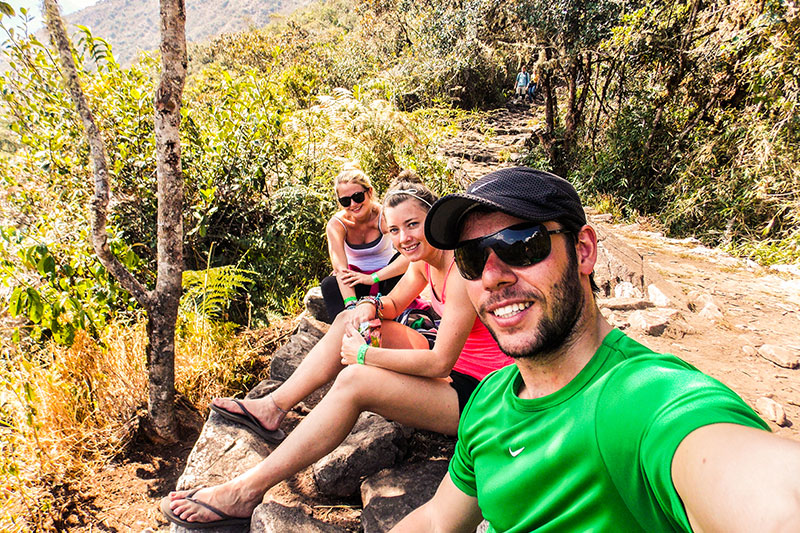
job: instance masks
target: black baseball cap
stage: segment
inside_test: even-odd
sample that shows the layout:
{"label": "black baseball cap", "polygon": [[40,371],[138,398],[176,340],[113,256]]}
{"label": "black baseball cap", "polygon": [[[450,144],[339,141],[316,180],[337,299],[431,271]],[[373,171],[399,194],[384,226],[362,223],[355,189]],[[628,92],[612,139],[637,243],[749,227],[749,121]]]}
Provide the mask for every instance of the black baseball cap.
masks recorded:
{"label": "black baseball cap", "polygon": [[503,169],[487,174],[469,186],[464,193],[450,194],[438,200],[428,212],[425,223],[425,237],[431,245],[440,249],[452,249],[457,248],[463,216],[477,206],[483,206],[534,222],[541,222],[558,219],[566,221],[575,227],[583,227],[586,223],[586,217],[580,198],[572,185],[566,180],[550,173],[526,167],[513,167]]}

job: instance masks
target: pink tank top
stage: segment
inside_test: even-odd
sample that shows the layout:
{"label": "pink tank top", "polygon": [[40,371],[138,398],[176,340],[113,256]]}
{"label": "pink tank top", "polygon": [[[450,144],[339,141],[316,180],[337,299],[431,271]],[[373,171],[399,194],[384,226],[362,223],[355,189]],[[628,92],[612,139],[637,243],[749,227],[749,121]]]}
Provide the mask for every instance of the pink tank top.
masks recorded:
{"label": "pink tank top", "polygon": [[[513,363],[513,359],[505,355],[500,349],[488,330],[477,316],[475,321],[459,357],[452,369],[480,380],[488,374],[493,371]],[[446,283],[455,262],[451,262],[446,273],[441,291],[442,297],[440,299],[433,286],[429,265],[425,264],[426,275],[431,289],[431,305],[438,315],[443,316],[444,306],[446,295]]]}

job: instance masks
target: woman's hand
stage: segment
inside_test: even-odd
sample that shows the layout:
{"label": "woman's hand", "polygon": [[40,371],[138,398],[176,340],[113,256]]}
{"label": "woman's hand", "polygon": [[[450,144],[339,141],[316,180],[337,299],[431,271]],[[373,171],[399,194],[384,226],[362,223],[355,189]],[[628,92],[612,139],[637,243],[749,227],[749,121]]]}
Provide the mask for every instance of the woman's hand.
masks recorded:
{"label": "woman's hand", "polygon": [[337,275],[346,286],[353,287],[359,284],[368,285],[372,285],[373,281],[371,275],[362,273],[347,269],[344,269]]}
{"label": "woman's hand", "polygon": [[345,332],[342,340],[340,356],[341,354],[341,364],[346,365],[357,364],[357,354],[360,347],[365,344],[364,339],[357,329],[350,324],[345,325]]}

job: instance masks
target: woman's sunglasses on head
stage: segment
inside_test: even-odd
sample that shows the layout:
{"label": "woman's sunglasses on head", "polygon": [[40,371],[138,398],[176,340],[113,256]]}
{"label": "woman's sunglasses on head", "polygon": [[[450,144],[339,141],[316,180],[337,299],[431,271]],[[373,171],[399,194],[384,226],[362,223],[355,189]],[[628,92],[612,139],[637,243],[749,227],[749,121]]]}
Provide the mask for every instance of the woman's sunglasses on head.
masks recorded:
{"label": "woman's sunglasses on head", "polygon": [[498,258],[508,265],[515,267],[523,267],[532,265],[542,261],[547,258],[551,250],[551,234],[570,233],[567,229],[548,230],[543,224],[525,222],[501,230],[492,234],[482,237],[461,242],[454,252],[455,261],[462,276],[468,280],[474,280],[481,277],[490,250],[494,251]]}
{"label": "woman's sunglasses on head", "polygon": [[345,208],[350,206],[351,201],[357,204],[362,203],[365,199],[365,195],[368,189],[364,189],[364,190],[353,194],[349,196],[338,197],[339,203]]}

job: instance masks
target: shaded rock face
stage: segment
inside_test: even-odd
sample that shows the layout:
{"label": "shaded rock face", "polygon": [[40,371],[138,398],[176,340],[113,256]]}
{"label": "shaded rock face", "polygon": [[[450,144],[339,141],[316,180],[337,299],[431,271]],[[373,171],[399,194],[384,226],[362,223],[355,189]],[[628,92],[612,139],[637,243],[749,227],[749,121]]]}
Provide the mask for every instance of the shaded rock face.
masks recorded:
{"label": "shaded rock face", "polygon": [[320,491],[326,494],[343,497],[348,497],[358,492],[363,478],[398,462],[405,454],[407,443],[399,424],[390,422],[374,413],[362,413],[348,437],[332,452],[318,461],[313,467],[314,479]]}
{"label": "shaded rock face", "polygon": [[364,533],[378,533],[388,531],[409,513],[432,498],[442,479],[447,473],[448,459],[438,458],[416,463],[403,465],[396,468],[383,470],[367,479],[361,486],[361,496],[364,507],[362,513],[362,525]]}
{"label": "shaded rock face", "polygon": [[[669,305],[676,308],[682,309],[686,308],[685,299],[681,290],[668,282],[652,267],[645,260],[641,254],[604,229],[600,224],[593,225],[598,237],[598,255],[594,271],[595,281],[601,290],[600,297],[640,297],[648,294],[653,304],[659,306]],[[615,294],[615,286],[628,282],[633,290],[623,290],[621,294]]]}
{"label": "shaded rock face", "polygon": [[254,533],[345,533],[346,530],[326,523],[316,519],[309,515],[305,510],[298,506],[286,506],[273,501],[261,504],[254,511],[251,522],[250,531]]}

